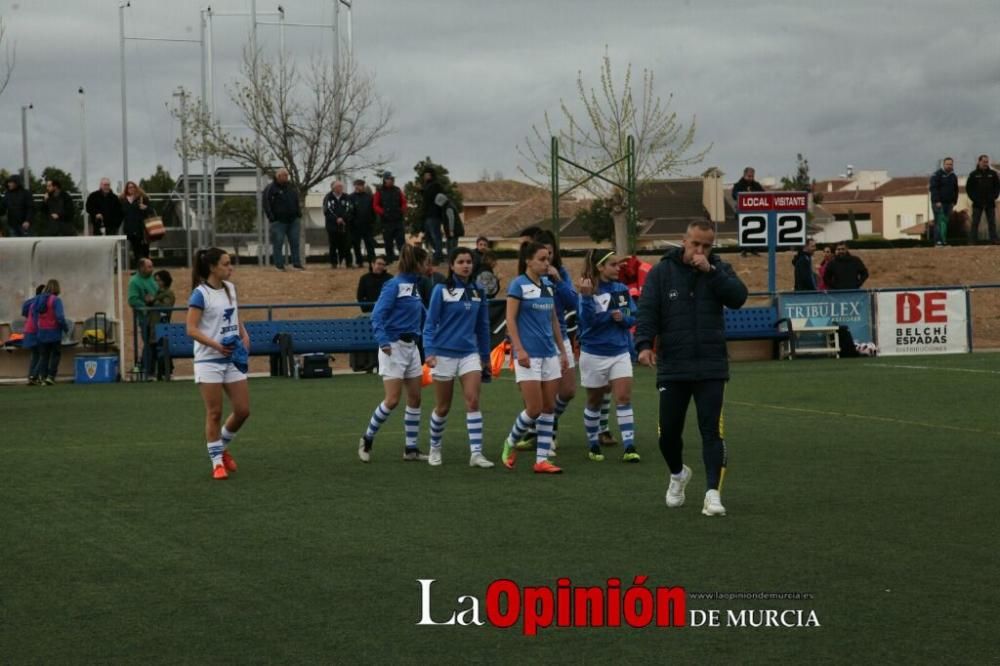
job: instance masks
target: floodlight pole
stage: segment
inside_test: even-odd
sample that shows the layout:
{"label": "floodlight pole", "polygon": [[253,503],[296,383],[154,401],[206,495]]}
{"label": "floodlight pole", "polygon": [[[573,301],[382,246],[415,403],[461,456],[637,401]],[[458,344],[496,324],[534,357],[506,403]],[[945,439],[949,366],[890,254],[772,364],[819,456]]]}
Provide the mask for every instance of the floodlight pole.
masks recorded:
{"label": "floodlight pole", "polygon": [[22,185],[26,191],[30,193],[29,172],[28,144],[27,121],[27,111],[33,109],[33,103],[26,105],[21,105],[22,146],[23,159],[22,178]]}
{"label": "floodlight pole", "polygon": [[89,216],[87,212],[85,203],[88,192],[87,185],[87,152],[86,129],[86,107],[85,102],[86,98],[84,89],[81,85],[78,90],[80,105],[81,145],[81,179],[79,185],[83,204],[84,230],[84,236],[90,236],[90,231]]}
{"label": "floodlight pole", "polygon": [[128,182],[128,142],[127,121],[126,88],[125,49],[125,43],[124,12],[125,8],[130,7],[130,2],[125,2],[119,5],[120,63],[121,118],[122,126],[122,153],[123,185]]}

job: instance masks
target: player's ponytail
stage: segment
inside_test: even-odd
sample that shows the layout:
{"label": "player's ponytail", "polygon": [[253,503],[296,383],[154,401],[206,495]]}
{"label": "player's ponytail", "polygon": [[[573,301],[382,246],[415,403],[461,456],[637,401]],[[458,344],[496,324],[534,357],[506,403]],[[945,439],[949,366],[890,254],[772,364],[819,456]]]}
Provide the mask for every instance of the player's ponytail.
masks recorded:
{"label": "player's ponytail", "polygon": [[[218,265],[221,260],[227,253],[223,250],[216,247],[205,249],[198,249],[193,259],[192,278],[192,290],[196,289],[207,282],[213,268]],[[227,285],[223,282],[223,287],[230,303],[232,303],[232,296],[228,289]]]}
{"label": "player's ponytail", "polygon": [[407,244],[401,249],[399,263],[399,272],[402,274],[421,274],[423,265],[426,261],[428,257],[427,251],[422,248]]}

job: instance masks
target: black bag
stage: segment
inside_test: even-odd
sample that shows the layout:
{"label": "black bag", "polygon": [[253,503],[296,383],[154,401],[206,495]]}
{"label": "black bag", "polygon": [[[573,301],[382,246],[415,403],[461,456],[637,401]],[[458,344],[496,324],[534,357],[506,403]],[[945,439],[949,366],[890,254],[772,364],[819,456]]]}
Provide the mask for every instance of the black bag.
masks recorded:
{"label": "black bag", "polygon": [[302,355],[302,363],[299,375],[300,379],[317,378],[327,378],[332,377],[332,369],[330,366],[330,358],[328,354],[322,353],[313,353]]}
{"label": "black bag", "polygon": [[292,349],[292,338],[291,334],[285,333],[278,333],[273,340],[277,345],[279,350],[277,354],[270,354],[270,376],[292,377],[294,366],[294,361]]}
{"label": "black bag", "polygon": [[840,350],[840,358],[851,358],[861,356],[858,352],[852,335],[849,328],[845,325],[838,325],[838,329],[837,333]]}

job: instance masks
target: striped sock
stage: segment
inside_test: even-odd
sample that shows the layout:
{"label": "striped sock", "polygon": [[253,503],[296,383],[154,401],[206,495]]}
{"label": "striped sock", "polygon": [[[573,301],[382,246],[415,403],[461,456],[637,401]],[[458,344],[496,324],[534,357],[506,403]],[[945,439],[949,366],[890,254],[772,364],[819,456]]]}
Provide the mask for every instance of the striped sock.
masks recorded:
{"label": "striped sock", "polygon": [[207,448],[213,467],[222,464],[222,458],[224,447],[222,440],[207,443]]}
{"label": "striped sock", "polygon": [[407,406],[405,409],[404,423],[405,437],[405,447],[408,449],[416,449],[418,446],[419,428],[420,424],[421,408]]}
{"label": "striped sock", "polygon": [[224,425],[221,430],[221,440],[223,444],[224,449],[228,449],[229,445],[236,436],[238,432],[233,432],[228,430]]}
{"label": "striped sock", "polygon": [[369,440],[373,440],[380,428],[385,422],[393,410],[387,407],[383,401],[377,406],[372,415],[365,434],[365,438]]}
{"label": "striped sock", "polygon": [[611,396],[606,393],[603,398],[600,410],[599,432],[609,432],[609,419]]}
{"label": "striped sock", "polygon": [[592,411],[589,407],[585,407],[584,412],[584,421],[585,429],[589,445],[593,448],[598,446],[598,427],[600,415],[600,411]]}
{"label": "striped sock", "polygon": [[631,402],[624,404],[620,404],[616,406],[616,415],[622,437],[622,444],[624,449],[634,448],[634,417]]}
{"label": "striped sock", "polygon": [[515,443],[521,440],[526,432],[536,421],[529,416],[526,411],[522,411],[518,416],[510,433],[509,438],[511,442]]}
{"label": "striped sock", "polygon": [[537,431],[536,448],[536,464],[547,460],[552,441],[553,428],[555,415],[551,413],[543,413],[538,418],[536,424]]}
{"label": "striped sock", "polygon": [[469,437],[470,451],[472,454],[481,453],[482,449],[483,424],[482,415],[480,411],[466,413],[466,423]]}
{"label": "striped sock", "polygon": [[431,448],[440,448],[447,420],[447,416],[439,416],[435,410],[432,410],[430,421],[430,444]]}
{"label": "striped sock", "polygon": [[559,419],[566,410],[569,404],[570,399],[565,400],[561,397],[557,395],[555,404],[553,430],[553,433],[557,432]]}

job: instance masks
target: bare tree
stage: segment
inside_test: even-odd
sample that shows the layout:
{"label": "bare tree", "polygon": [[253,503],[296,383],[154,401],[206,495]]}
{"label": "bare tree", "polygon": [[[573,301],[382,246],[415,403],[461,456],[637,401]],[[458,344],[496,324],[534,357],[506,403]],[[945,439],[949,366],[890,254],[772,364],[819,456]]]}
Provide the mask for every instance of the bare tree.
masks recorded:
{"label": "bare tree", "polygon": [[4,59],[2,64],[0,64],[0,95],[2,95],[9,83],[16,63],[16,47],[10,44],[4,19],[0,16],[0,46],[4,53]]}
{"label": "bare tree", "polygon": [[[696,117],[686,126],[679,121],[676,112],[671,110],[672,94],[664,100],[655,93],[653,71],[643,69],[640,95],[636,98],[632,89],[632,65],[628,65],[621,90],[616,88],[610,58],[606,51],[603,59],[598,88],[587,87],[582,70],[578,72],[577,83],[578,97],[582,110],[574,111],[565,100],[560,100],[561,123],[558,129],[547,111],[542,125],[533,125],[529,134],[517,150],[533,171],[518,169],[529,180],[549,188],[551,176],[551,136],[558,137],[560,155],[595,172],[624,157],[627,149],[627,136],[635,136],[636,179],[639,185],[648,180],[678,173],[682,168],[701,162],[712,146],[694,153]],[[592,179],[582,186],[595,196],[607,199],[615,216],[616,238],[627,238],[629,232],[625,226],[625,199],[623,191],[597,179]],[[558,168],[559,182],[567,184],[582,181],[589,175],[583,170],[560,161]],[[610,180],[627,184],[627,165],[624,160],[603,175]]]}
{"label": "bare tree", "polygon": [[[260,53],[245,49],[240,79],[228,88],[229,97],[238,110],[249,133],[234,134],[208,115],[200,102],[186,106],[189,131],[187,153],[204,154],[267,170],[276,162],[288,169],[291,182],[303,200],[310,189],[325,180],[345,173],[380,169],[387,160],[375,152],[375,143],[390,132],[393,110],[377,93],[373,76],[362,72],[353,60],[343,54],[338,69],[318,59],[312,59],[304,75],[288,57],[265,60]],[[180,117],[180,107],[174,109],[174,115]]]}

